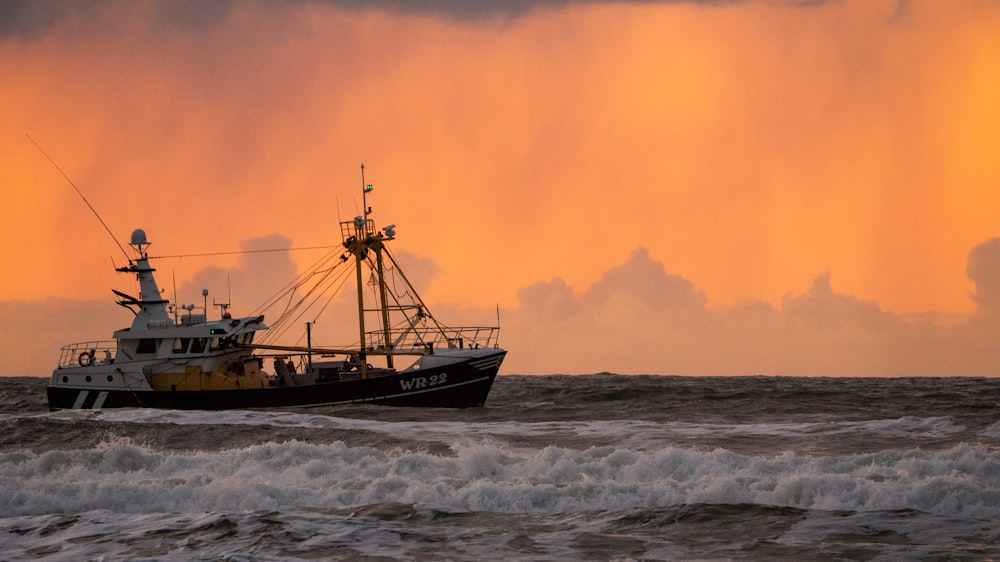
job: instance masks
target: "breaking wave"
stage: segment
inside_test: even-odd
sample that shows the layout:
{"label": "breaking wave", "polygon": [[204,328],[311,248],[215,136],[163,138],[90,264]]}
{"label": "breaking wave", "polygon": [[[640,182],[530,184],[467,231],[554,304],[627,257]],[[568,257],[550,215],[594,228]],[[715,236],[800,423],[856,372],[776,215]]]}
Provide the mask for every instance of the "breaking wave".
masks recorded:
{"label": "breaking wave", "polygon": [[925,452],[918,449],[823,457],[784,453],[773,457],[741,455],[724,449],[702,450],[668,447],[651,452],[610,446],[576,450],[553,446],[528,452],[508,448],[491,440],[457,439],[451,446],[452,455],[346,445],[342,442],[320,445],[298,442],[268,443],[216,452],[166,453],[121,440],[109,440],[90,450],[0,453],[0,514],[6,517],[105,510],[128,513],[233,512],[295,508],[340,508],[390,502],[401,502],[449,510],[507,513],[538,513],[666,507],[684,504],[754,504],[814,510],[916,510],[929,513],[994,519],[1000,517],[1000,452],[964,443],[943,451]]}

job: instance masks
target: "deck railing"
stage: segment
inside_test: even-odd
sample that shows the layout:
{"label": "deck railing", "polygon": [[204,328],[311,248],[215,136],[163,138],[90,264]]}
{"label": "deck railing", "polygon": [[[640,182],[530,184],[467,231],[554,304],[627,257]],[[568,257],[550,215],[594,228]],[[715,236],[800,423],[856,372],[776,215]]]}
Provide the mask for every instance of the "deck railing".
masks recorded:
{"label": "deck railing", "polygon": [[117,342],[113,340],[103,340],[101,341],[90,341],[76,343],[61,347],[58,368],[71,368],[112,362],[115,356]]}
{"label": "deck railing", "polygon": [[[420,329],[394,329],[389,331],[390,342],[392,349],[398,352],[404,352],[408,350],[418,350],[423,353],[431,352],[435,349],[474,348],[489,348],[498,346],[499,327],[447,327],[440,330],[426,328]],[[369,351],[386,350],[385,332],[380,330],[374,330],[366,333],[367,347]]]}

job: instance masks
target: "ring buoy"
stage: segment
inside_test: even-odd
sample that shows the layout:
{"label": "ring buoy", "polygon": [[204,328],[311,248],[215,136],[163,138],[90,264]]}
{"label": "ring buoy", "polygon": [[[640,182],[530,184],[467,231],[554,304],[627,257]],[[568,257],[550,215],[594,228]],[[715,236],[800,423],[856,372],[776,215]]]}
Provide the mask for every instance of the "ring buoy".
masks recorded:
{"label": "ring buoy", "polygon": [[85,367],[92,365],[93,360],[93,356],[88,352],[82,352],[78,357],[78,362],[80,366]]}

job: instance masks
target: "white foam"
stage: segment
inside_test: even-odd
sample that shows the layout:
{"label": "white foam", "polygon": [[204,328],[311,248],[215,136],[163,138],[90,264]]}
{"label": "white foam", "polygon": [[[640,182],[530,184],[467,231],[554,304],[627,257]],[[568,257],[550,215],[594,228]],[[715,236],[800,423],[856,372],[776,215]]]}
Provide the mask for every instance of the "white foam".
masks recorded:
{"label": "white foam", "polygon": [[297,508],[331,508],[397,502],[448,509],[515,513],[646,508],[699,503],[749,503],[829,510],[913,509],[934,513],[1000,519],[1000,452],[965,443],[943,451],[895,450],[866,455],[806,456],[788,453],[777,457],[745,456],[723,449],[702,451],[671,447],[648,451],[609,446],[577,450],[551,446],[538,450],[511,450],[490,439],[465,439],[454,441],[451,456],[407,451],[386,452],[370,447],[351,447],[344,444],[271,443],[217,452],[172,453],[158,451],[114,439],[88,450],[0,454],[0,517],[108,510],[115,513],[227,512]]}
{"label": "white foam", "polygon": [[990,426],[980,432],[980,436],[985,437],[991,439],[995,439],[1000,440],[1000,421],[994,423]]}

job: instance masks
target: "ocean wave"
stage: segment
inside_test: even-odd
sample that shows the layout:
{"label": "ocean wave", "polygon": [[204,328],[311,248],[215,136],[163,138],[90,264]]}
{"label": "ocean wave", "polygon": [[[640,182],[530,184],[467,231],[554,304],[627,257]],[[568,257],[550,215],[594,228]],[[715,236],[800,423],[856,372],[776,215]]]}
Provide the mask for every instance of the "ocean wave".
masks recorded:
{"label": "ocean wave", "polygon": [[[649,434],[659,436],[701,437],[738,436],[798,437],[860,433],[888,436],[938,438],[954,436],[966,431],[966,426],[957,423],[949,416],[920,417],[908,416],[895,419],[786,423],[716,423],[660,422],[641,420],[560,421],[528,422],[507,421],[497,422],[439,421],[381,421],[292,412],[242,411],[188,411],[145,409],[92,410],[72,410],[30,415],[7,416],[20,418],[29,417],[73,421],[102,421],[111,423],[231,426],[253,426],[314,429],[362,430],[401,436],[492,436],[533,437],[553,434],[593,437]],[[1000,423],[979,435],[1000,438]]]}
{"label": "ocean wave", "polygon": [[930,513],[1000,519],[1000,452],[966,443],[942,451],[894,450],[868,454],[820,457],[785,453],[774,457],[742,455],[725,449],[703,451],[671,447],[648,451],[617,447],[593,447],[582,451],[553,446],[528,451],[512,449],[490,439],[459,438],[451,444],[452,455],[345,445],[341,442],[322,445],[299,442],[269,443],[215,452],[168,453],[114,438],[87,450],[0,453],[0,515],[8,517],[106,510],[125,513],[224,512],[301,508],[334,508],[396,502],[453,510],[507,513],[544,513],[662,507],[686,504],[759,504],[807,509],[860,511],[912,509]]}

